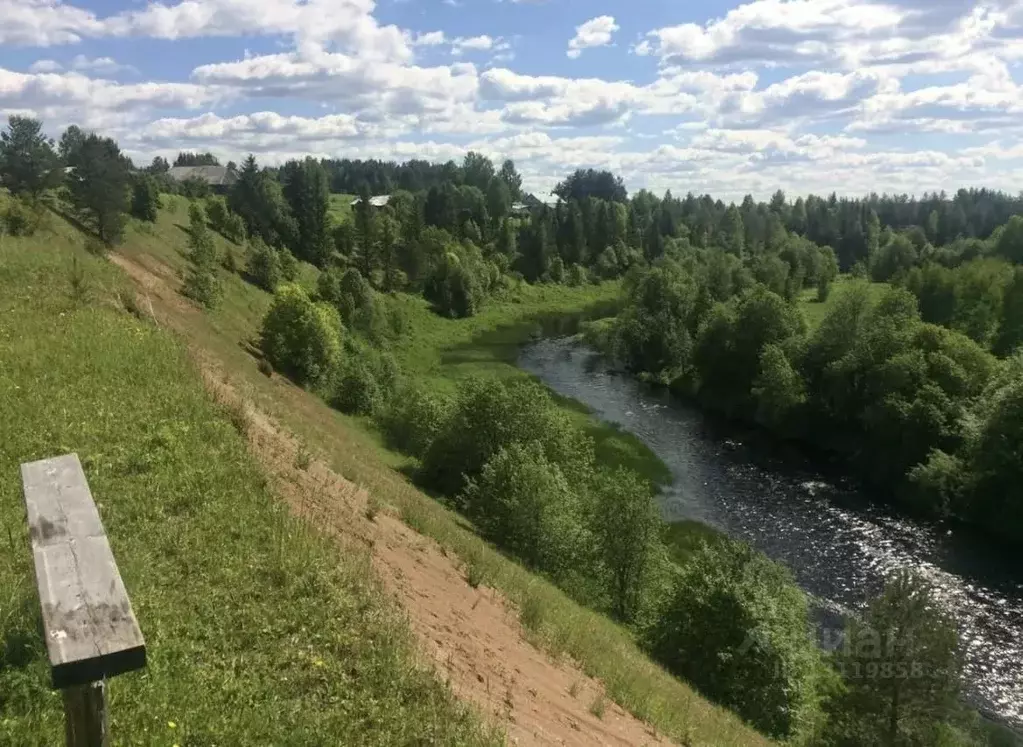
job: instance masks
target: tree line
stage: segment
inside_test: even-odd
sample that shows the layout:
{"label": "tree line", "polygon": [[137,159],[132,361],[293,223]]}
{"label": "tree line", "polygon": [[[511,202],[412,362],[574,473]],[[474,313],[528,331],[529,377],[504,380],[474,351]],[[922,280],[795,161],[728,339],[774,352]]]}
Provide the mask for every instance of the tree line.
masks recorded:
{"label": "tree line", "polygon": [[[619,178],[607,172],[577,170],[556,187],[560,201],[549,205],[521,194],[521,180],[510,161],[498,169],[481,154],[469,153],[461,165],[414,167],[407,172],[442,177],[373,186],[364,174],[354,186],[359,200],[340,218],[330,206],[335,174],[322,162],[306,158],[266,170],[251,155],[238,170],[238,180],[224,195],[192,194],[166,180],[166,160],[136,170],[112,140],[72,127],[54,144],[34,119],[12,118],[0,142],[0,176],[21,211],[63,185],[69,207],[102,242],[117,243],[128,220],[156,221],[163,191],[185,191],[189,205],[189,261],[182,292],[208,308],[218,305],[224,268],[274,293],[259,338],[264,373],[282,372],[344,412],[370,417],[390,444],[417,460],[416,481],[465,514],[479,533],[580,601],[621,621],[656,660],[769,735],[805,744],[981,744],[981,731],[958,701],[960,655],[953,622],[942,614],[923,580],[897,577],[835,652],[820,652],[812,634],[806,599],[785,569],[739,543],[717,539],[681,556],[665,541],[651,485],[635,472],[598,463],[593,442],[536,383],[470,380],[448,398],[406,380],[389,349],[406,331],[396,292],[420,293],[442,314],[459,317],[474,314],[488,297],[520,282],[583,283],[623,277],[628,302],[620,319],[602,328],[601,339],[636,371],[644,371],[727,411],[757,419],[786,434],[839,423],[849,441],[887,432],[926,436],[912,448],[888,434],[880,469],[895,475],[934,436],[942,447],[916,482],[922,495],[967,495],[952,467],[985,452],[973,468],[980,474],[1010,454],[948,436],[958,406],[978,401],[1000,378],[998,361],[963,334],[920,321],[914,297],[903,288],[875,304],[861,292],[843,292],[825,325],[835,334],[810,335],[791,303],[806,287],[827,299],[841,260],[834,249],[814,242],[783,210],[640,192],[630,198]],[[1018,419],[1002,394],[989,402],[992,439]],[[318,269],[315,293],[294,284],[302,260]],[[879,251],[902,235],[879,227],[876,250],[864,255],[872,272]],[[179,165],[213,165],[211,154],[180,154]],[[881,635],[893,637],[888,646],[859,645]],[[228,239],[219,251],[213,231]],[[860,409],[881,402],[867,418]],[[892,396],[877,396],[893,381]],[[370,199],[388,193],[385,206]]]}

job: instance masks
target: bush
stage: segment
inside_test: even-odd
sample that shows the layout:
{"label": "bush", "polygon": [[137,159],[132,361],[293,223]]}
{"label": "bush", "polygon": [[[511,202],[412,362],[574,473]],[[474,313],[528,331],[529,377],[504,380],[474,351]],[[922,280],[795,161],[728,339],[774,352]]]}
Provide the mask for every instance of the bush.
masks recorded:
{"label": "bush", "polygon": [[819,727],[820,714],[818,687],[823,665],[809,626],[807,601],[785,568],[739,542],[725,541],[701,547],[678,573],[676,581],[648,638],[653,653],[668,669],[694,684],[703,694],[732,709],[764,733],[777,738],[805,738]]}
{"label": "bush", "polygon": [[142,176],[135,181],[132,190],[132,199],[130,211],[133,217],[146,222],[156,222],[161,204],[160,192],[156,181],[148,176]]}
{"label": "bush", "polygon": [[299,262],[288,248],[281,248],[278,252],[281,274],[284,280],[288,282],[293,282],[297,279],[299,270]]}
{"label": "bush", "polygon": [[281,280],[281,269],[278,254],[257,236],[250,243],[247,265],[247,272],[250,280],[258,286],[271,293],[275,292]]}
{"label": "bush", "polygon": [[593,542],[585,527],[580,499],[559,467],[548,460],[543,443],[534,440],[527,443],[513,443],[498,450],[485,465],[477,478],[469,481],[462,498],[466,511],[483,535],[509,551],[529,565],[557,578],[568,574],[581,565],[582,558]]}
{"label": "bush", "polygon": [[300,286],[285,283],[277,290],[272,304],[263,321],[260,338],[260,348],[276,370],[286,373],[301,385],[316,385],[326,382],[337,369],[341,356],[342,325],[335,309],[325,304],[313,302]]}
{"label": "bush", "polygon": [[420,478],[424,484],[446,495],[457,496],[469,480],[476,479],[485,465],[502,447],[537,440],[541,443],[548,461],[557,465],[574,484],[580,484],[590,476],[593,462],[593,444],[569,419],[567,415],[554,406],[546,389],[535,382],[521,380],[507,383],[484,377],[463,382],[456,398],[453,413],[424,456]]}
{"label": "bush", "polygon": [[400,389],[393,398],[390,405],[380,415],[378,421],[388,446],[417,458],[422,458],[444,426],[452,411],[452,402],[425,388],[413,384]]}
{"label": "bush", "polygon": [[362,358],[347,358],[343,366],[337,389],[334,395],[333,404],[344,413],[356,415],[372,415],[379,409],[383,400],[381,389],[368,362]]}
{"label": "bush", "polygon": [[589,277],[586,269],[583,265],[574,264],[569,267],[567,273],[567,284],[573,287],[577,287],[585,285],[589,282]]}
{"label": "bush", "polygon": [[11,236],[31,236],[40,228],[42,221],[42,206],[20,198],[13,198],[8,203],[3,214],[4,231]]}

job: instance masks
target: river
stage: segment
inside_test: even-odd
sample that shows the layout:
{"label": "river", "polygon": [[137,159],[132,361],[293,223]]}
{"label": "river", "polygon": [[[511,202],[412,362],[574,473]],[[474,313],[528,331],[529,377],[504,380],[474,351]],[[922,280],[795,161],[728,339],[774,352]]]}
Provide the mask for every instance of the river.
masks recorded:
{"label": "river", "polygon": [[944,604],[958,619],[965,656],[966,689],[969,700],[985,714],[1020,731],[1023,727],[1023,561],[960,528],[925,525],[896,514],[854,486],[807,461],[765,446],[760,437],[719,423],[661,390],[610,370],[600,356],[569,337],[536,341],[522,349],[518,364],[556,392],[587,405],[596,416],[636,435],[671,469],[674,480],[661,494],[661,510],[666,521],[697,520],[750,544],[790,568],[800,586],[817,600],[819,622],[828,625],[842,614],[862,609],[866,598],[880,589],[886,574],[899,567],[913,567],[930,579]]}

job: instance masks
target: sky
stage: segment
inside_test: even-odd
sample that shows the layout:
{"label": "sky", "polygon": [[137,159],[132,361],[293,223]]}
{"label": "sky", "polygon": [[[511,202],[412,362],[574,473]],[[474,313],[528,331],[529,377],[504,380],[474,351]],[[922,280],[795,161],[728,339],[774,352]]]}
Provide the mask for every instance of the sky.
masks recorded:
{"label": "sky", "polygon": [[731,201],[750,193],[762,200],[780,188],[790,195],[951,192],[961,187],[985,186],[1019,193],[1023,186],[1023,0],[753,0],[749,2],[674,0],[189,0],[145,3],[132,0],[0,0],[0,113],[38,116],[54,138],[70,123],[114,137],[138,164],[183,150],[212,151],[224,162],[252,153],[265,165],[305,156],[460,161],[468,149],[515,162],[528,190],[544,194],[574,168],[606,168],[621,174],[630,190],[707,193]]}

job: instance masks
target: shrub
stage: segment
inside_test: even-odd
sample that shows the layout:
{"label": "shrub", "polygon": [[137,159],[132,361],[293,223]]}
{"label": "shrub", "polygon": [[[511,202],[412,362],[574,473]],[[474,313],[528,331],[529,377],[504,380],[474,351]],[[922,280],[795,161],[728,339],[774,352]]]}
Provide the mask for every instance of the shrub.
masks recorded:
{"label": "shrub", "polygon": [[569,267],[567,273],[567,284],[574,287],[577,287],[585,285],[589,282],[588,274],[586,269],[583,265],[574,264]]}
{"label": "shrub", "polygon": [[8,203],[2,217],[5,232],[12,236],[32,236],[39,228],[42,222],[42,211],[41,206],[21,198],[13,198]]}
{"label": "shrub", "polygon": [[333,404],[344,413],[356,415],[372,415],[381,405],[383,397],[380,387],[368,362],[362,358],[347,358],[341,372]]}
{"label": "shrub", "polygon": [[217,271],[217,255],[215,245],[207,227],[205,213],[198,204],[194,203],[189,208],[190,223],[189,232],[190,255],[191,264],[185,279],[184,294],[208,308],[215,308],[221,299],[223,291]]}
{"label": "shrub", "polygon": [[315,385],[325,382],[337,368],[341,357],[342,326],[336,311],[326,304],[314,303],[300,286],[285,284],[280,286],[263,321],[260,338],[260,346],[265,356],[276,370],[286,373],[301,385]]}
{"label": "shrub", "polygon": [[525,443],[513,443],[498,450],[484,466],[478,477],[468,482],[462,501],[467,513],[484,536],[497,543],[528,564],[556,578],[574,571],[592,541],[583,523],[580,499],[559,467],[549,461],[543,444],[536,440]]}
{"label": "shrub", "polygon": [[130,211],[133,217],[146,222],[156,222],[161,204],[160,192],[156,181],[147,175],[136,180],[132,188],[132,199]]}
{"label": "shrub", "polygon": [[299,262],[288,248],[281,248],[278,252],[281,274],[284,280],[288,282],[293,282],[297,279],[299,270]]}
{"label": "shrub", "polygon": [[469,380],[462,384],[455,402],[453,413],[424,456],[420,479],[424,484],[450,496],[459,495],[468,480],[475,479],[497,451],[512,444],[539,440],[549,461],[557,465],[574,484],[588,478],[593,464],[593,444],[561,411],[554,407],[545,388],[532,381],[517,381],[507,384],[493,379],[479,378]]}
{"label": "shrub", "polygon": [[417,458],[423,457],[449,417],[452,409],[452,402],[425,388],[411,383],[398,391],[387,408],[381,412],[378,422],[389,446]]}
{"label": "shrub", "polygon": [[732,709],[764,733],[778,738],[805,737],[819,726],[818,684],[823,665],[809,626],[807,601],[785,568],[739,542],[725,541],[701,547],[678,573],[676,581],[648,638],[653,653],[667,668],[691,682],[705,695]]}
{"label": "shrub", "polygon": [[281,269],[278,254],[259,238],[255,236],[250,244],[247,265],[247,272],[250,280],[258,286],[271,293],[275,292],[281,280]]}

